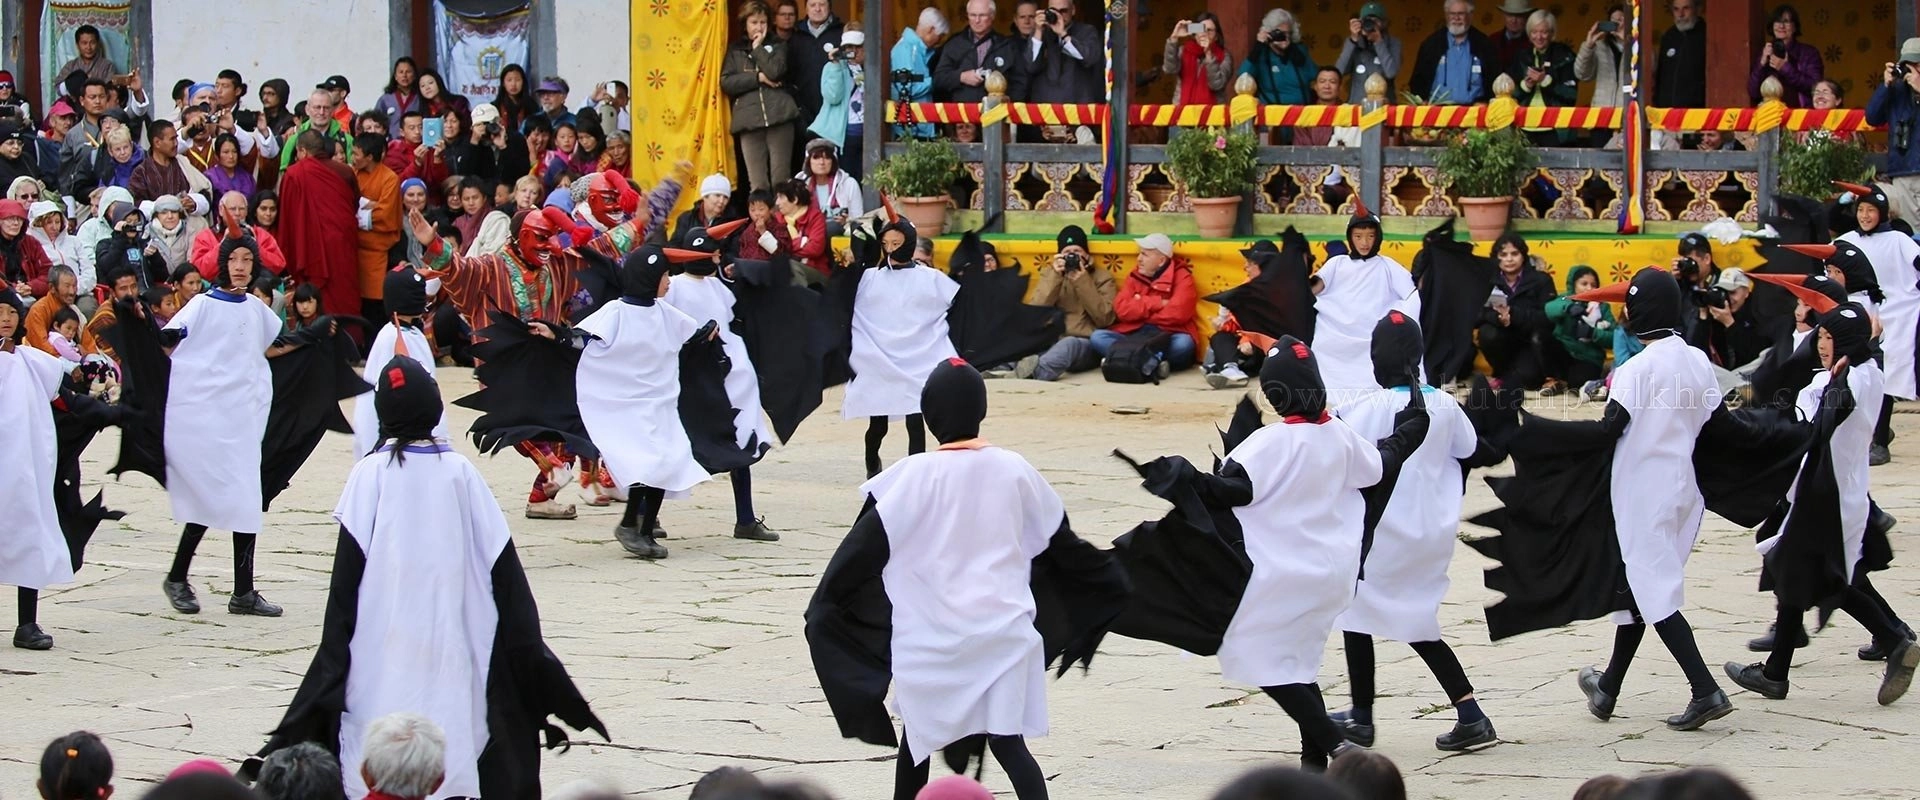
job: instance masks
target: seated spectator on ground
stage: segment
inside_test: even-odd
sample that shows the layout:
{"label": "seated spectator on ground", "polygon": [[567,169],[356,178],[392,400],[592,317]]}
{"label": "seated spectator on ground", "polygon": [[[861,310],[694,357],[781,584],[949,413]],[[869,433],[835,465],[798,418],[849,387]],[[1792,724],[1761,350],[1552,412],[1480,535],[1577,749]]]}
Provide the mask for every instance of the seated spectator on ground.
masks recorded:
{"label": "seated spectator on ground", "polygon": [[1244,387],[1252,375],[1257,375],[1267,352],[1281,335],[1311,341],[1314,331],[1314,295],[1311,289],[1307,242],[1291,228],[1283,235],[1289,247],[1285,253],[1270,240],[1261,240],[1241,251],[1248,280],[1239,286],[1204,298],[1221,306],[1204,364],[1208,384],[1216,389]]}
{"label": "seated spectator on ground", "polygon": [[161,121],[153,124],[151,142],[152,148],[145,159],[133,169],[128,187],[136,199],[142,201],[155,201],[164,196],[175,196],[182,204],[183,213],[188,216],[204,216],[211,206],[204,194],[211,191],[211,185],[203,174],[179,157],[180,142],[171,124]]}
{"label": "seated spectator on ground", "polygon": [[169,195],[161,197],[151,204],[150,212],[151,218],[146,231],[148,240],[158,248],[169,272],[191,261],[191,248],[195,236],[207,227],[203,218],[187,216],[178,197]]}
{"label": "seated spectator on ground", "polygon": [[576,124],[575,133],[576,143],[570,163],[573,170],[583,176],[600,170],[599,163],[604,151],[605,136],[596,116],[587,116],[580,118]]}
{"label": "seated spectator on ground", "polygon": [[68,234],[66,217],[59,204],[51,200],[41,200],[29,205],[30,234],[38,241],[52,266],[64,266],[74,271],[78,279],[77,292],[83,313],[91,312],[93,305],[92,293],[95,285],[95,275],[91,259],[83,258],[76,238]]}
{"label": "seated spectator on ground", "polygon": [[[134,273],[123,269],[108,276],[103,285],[108,286],[108,293],[94,314],[83,324],[82,355],[99,354],[117,362],[117,357],[104,334],[116,323],[115,301],[135,300],[139,295],[139,279]],[[91,347],[83,343],[91,341]]]}
{"label": "seated spectator on ground", "polygon": [[49,291],[48,278],[51,262],[35,238],[27,234],[27,210],[18,201],[0,199],[0,266],[6,282],[23,301],[44,296]]}
{"label": "seated spectator on ground", "polygon": [[1104,359],[1115,343],[1133,334],[1168,334],[1164,347],[1148,365],[1150,373],[1157,371],[1164,375],[1193,365],[1199,329],[1195,305],[1197,297],[1190,264],[1175,255],[1172,241],[1165,234],[1155,233],[1134,241],[1140,249],[1136,267],[1119,287],[1114,300],[1115,323],[1090,336],[1091,347]]}
{"label": "seated spectator on ground", "polygon": [[1354,797],[1370,800],[1406,800],[1407,792],[1403,778],[1396,766],[1388,757],[1372,750],[1357,748],[1330,762],[1326,772],[1326,778],[1345,787]]}
{"label": "seated spectator on ground", "polygon": [[1066,374],[1088,371],[1099,366],[1101,358],[1092,345],[1091,338],[1103,329],[1115,324],[1114,303],[1117,287],[1113,277],[1090,256],[1086,231],[1075,224],[1061,230],[1057,238],[1058,253],[1039,271],[1038,284],[1030,304],[1058,308],[1064,313],[1064,335],[1042,354],[1021,360],[1015,369],[1018,377],[1054,382]]}
{"label": "seated spectator on ground", "polygon": [[101,739],[90,731],[76,731],[52,740],[43,751],[38,763],[37,789],[42,800],[107,800],[114,794],[112,757]]}
{"label": "seated spectator on ground", "polygon": [[1753,796],[1737,781],[1729,775],[1716,769],[1702,767],[1685,769],[1645,776],[1635,779],[1630,788],[1620,796],[1644,800],[1752,800]]}
{"label": "seated spectator on ground", "polygon": [[26,344],[57,356],[64,355],[55,349],[50,341],[50,334],[54,332],[56,315],[60,312],[73,308],[77,298],[77,279],[72,269],[62,266],[55,266],[49,272],[49,289],[45,295],[34,302],[22,323]]}
{"label": "seated spectator on ground", "polygon": [[1632,785],[1632,781],[1622,776],[1609,774],[1596,776],[1587,780],[1576,789],[1572,800],[1618,800]]}
{"label": "seated spectator on ground", "polygon": [[175,770],[179,774],[172,775],[144,795],[142,800],[258,800],[258,796],[216,764],[213,769]]}
{"label": "seated spectator on ground", "polygon": [[743,768],[731,766],[724,766],[715,769],[701,776],[692,787],[689,800],[720,800],[724,798],[751,796],[759,791],[763,785],[755,774]]}
{"label": "seated spectator on ground", "polygon": [[1577,387],[1589,399],[1597,399],[1603,383],[1608,344],[1613,340],[1615,322],[1608,303],[1573,300],[1572,295],[1599,288],[1598,273],[1589,266],[1579,265],[1569,269],[1565,277],[1566,293],[1546,305],[1545,312],[1552,326],[1557,349],[1549,348],[1553,363],[1546,365],[1549,382],[1570,388]]}
{"label": "seated spectator on ground", "polygon": [[865,213],[864,201],[859,184],[850,174],[841,168],[837,147],[827,139],[817,138],[808,143],[803,170],[794,177],[805,181],[815,194],[815,206],[820,209],[826,218],[830,235],[840,235],[849,219],[860,217]]}
{"label": "seated spectator on ground", "polygon": [[286,258],[273,234],[261,226],[248,224],[248,205],[246,197],[237,192],[229,192],[220,198],[220,213],[213,216],[213,224],[194,235],[188,258],[204,278],[212,281],[218,273],[217,257],[221,241],[225,238],[228,218],[238,222],[244,231],[255,239],[258,245],[260,268],[275,275],[282,273],[286,266]]}
{"label": "seated spectator on ground", "polygon": [[688,234],[695,228],[708,228],[723,223],[726,210],[731,203],[732,187],[726,175],[716,173],[703,179],[699,188],[699,201],[676,219],[670,239],[677,246],[685,246]]}
{"label": "seated spectator on ground", "polygon": [[1290,767],[1261,767],[1244,773],[1214,794],[1211,800],[1352,800],[1356,800],[1356,795],[1350,793],[1341,785],[1324,776],[1312,774]]}
{"label": "seated spectator on ground", "polygon": [[822,283],[831,270],[830,245],[825,215],[814,205],[814,194],[803,181],[792,180],[779,183],[774,194],[775,209],[787,228],[786,239],[789,254],[797,267],[804,265],[807,269],[794,269],[796,283],[815,285]]}
{"label": "seated spectator on ground", "polygon": [[33,137],[32,131],[22,125],[0,121],[0,183],[10,184],[23,177],[31,179],[38,177],[38,159],[27,149]]}
{"label": "seated spectator on ground", "polygon": [[1530,389],[1541,388],[1545,382],[1546,346],[1554,338],[1545,311],[1546,304],[1557,297],[1551,278],[1537,268],[1530,255],[1525,240],[1519,234],[1507,233],[1496,240],[1493,249],[1497,270],[1489,299],[1477,330],[1478,346],[1499,385]]}
{"label": "seated spectator on ground", "polygon": [[130,186],[133,172],[145,159],[145,152],[132,142],[131,132],[126,127],[115,127],[105,135],[105,159],[92,154],[99,185],[126,188]]}
{"label": "seated spectator on ground", "polygon": [[[95,269],[98,274],[111,275],[121,269],[137,276],[139,289],[143,291],[166,283],[170,272],[156,245],[146,239],[146,217],[139,207],[130,200],[115,199],[107,203],[103,216],[110,233],[95,243]],[[0,222],[0,231],[4,230],[4,222]]]}
{"label": "seated spectator on ground", "polygon": [[[1684,295],[1690,295],[1692,291],[1709,287],[1718,279],[1720,270],[1715,263],[1711,242],[1704,234],[1696,231],[1683,234],[1679,240],[1676,257],[1670,262],[1670,269]],[[1682,314],[1681,336],[1691,342],[1699,318],[1692,314]]]}
{"label": "seated spectator on ground", "polygon": [[248,221],[258,229],[277,236],[279,213],[279,193],[272,189],[259,189],[252,199]]}
{"label": "seated spectator on ground", "polygon": [[1758,306],[1750,304],[1753,281],[1739,268],[1724,269],[1710,287],[1692,292],[1696,323],[1688,342],[1705,353],[1713,364],[1723,390],[1730,392],[1750,383],[1750,375],[1764,353],[1784,332],[1792,321],[1785,318],[1770,319],[1760,315]]}
{"label": "seated spectator on ground", "polygon": [[993,794],[977,781],[964,775],[949,775],[930,782],[917,793],[914,800],[993,800]]}
{"label": "seated spectator on ground", "polygon": [[1781,101],[1791,108],[1810,108],[1812,90],[1824,77],[1824,65],[1819,49],[1798,39],[1802,32],[1799,14],[1793,6],[1784,4],[1774,8],[1768,38],[1750,74],[1748,85],[1750,100],[1756,104],[1762,102],[1761,85],[1769,77],[1777,78],[1782,85]]}
{"label": "seated spectator on ground", "polygon": [[[253,788],[263,800],[346,800],[340,766],[336,757],[318,744],[305,742],[275,751],[264,760]],[[317,306],[317,300],[309,300],[311,304]]]}
{"label": "seated spectator on ground", "polygon": [[631,146],[631,134],[626,131],[617,131],[608,136],[607,143],[598,162],[598,171],[614,170],[625,174],[630,172]]}
{"label": "seated spectator on ground", "polygon": [[360,757],[359,775],[347,777],[350,785],[356,776],[367,790],[395,800],[421,800],[438,789],[445,778],[445,734],[433,721],[417,714],[401,712],[383,716],[369,723]]}

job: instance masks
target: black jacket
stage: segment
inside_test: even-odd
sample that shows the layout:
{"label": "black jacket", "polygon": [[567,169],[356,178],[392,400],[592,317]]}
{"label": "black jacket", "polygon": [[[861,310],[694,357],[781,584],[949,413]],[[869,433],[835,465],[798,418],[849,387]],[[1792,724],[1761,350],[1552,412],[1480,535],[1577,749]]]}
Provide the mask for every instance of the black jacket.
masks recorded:
{"label": "black jacket", "polygon": [[932,75],[934,98],[938,102],[980,103],[986,95],[985,86],[968,86],[961,79],[964,73],[983,68],[1001,72],[1008,82],[1007,97],[1025,97],[1027,61],[1018,50],[1029,41],[990,31],[987,35],[988,44],[984,62],[977,55],[978,41],[969,29],[964,29],[947,41],[937,53]]}
{"label": "black jacket", "polygon": [[[148,243],[145,238],[128,239],[116,233],[99,241],[96,246],[95,269],[103,284],[110,282],[110,278],[117,270],[131,267],[138,278],[142,290],[166,283],[170,277],[164,257],[157,253],[145,253]],[[134,258],[130,258],[129,250],[133,251]]]}
{"label": "black jacket", "polygon": [[1676,27],[1670,28],[1661,36],[1658,49],[1654,53],[1655,66],[1654,83],[1651,105],[1664,108],[1705,108],[1706,99],[1705,80],[1707,61],[1707,44],[1706,21],[1701,18],[1692,30],[1683,32]]}
{"label": "black jacket", "polygon": [[[1422,97],[1432,92],[1440,61],[1447,53],[1451,35],[1444,27],[1426,38],[1419,48],[1410,82],[1405,86],[1406,90]],[[1482,76],[1480,92],[1476,97],[1465,100],[1454,100],[1458,104],[1469,104],[1488,101],[1492,96],[1494,79],[1498,76],[1500,65],[1491,39],[1477,29],[1469,27],[1467,34],[1467,46],[1482,65]]]}
{"label": "black jacket", "polygon": [[[1551,278],[1528,264],[1522,271],[1513,288],[1509,290],[1503,277],[1496,270],[1491,288],[1506,293],[1509,311],[1509,330],[1528,334],[1551,335],[1552,325],[1545,312],[1545,304],[1557,298],[1557,291]],[[1482,323],[1498,325],[1498,313],[1489,306],[1482,313]]]}
{"label": "black jacket", "polygon": [[21,156],[11,159],[0,157],[0,186],[10,187],[13,182],[20,177],[27,177],[38,178],[37,165],[31,148],[22,152]]}
{"label": "black jacket", "polygon": [[819,77],[829,61],[827,46],[839,47],[844,25],[836,16],[830,16],[826,26],[818,36],[810,32],[807,21],[803,18],[796,23],[793,34],[788,41],[788,81],[802,110],[801,120],[809,122],[819,113],[822,105],[821,87]]}
{"label": "black jacket", "polygon": [[1750,300],[1733,314],[1733,326],[1723,326],[1709,316],[1705,321],[1697,319],[1688,338],[1690,344],[1706,353],[1715,365],[1731,370],[1753,361],[1766,349],[1780,338],[1782,323],[1791,324],[1785,319],[1769,320],[1762,317]]}
{"label": "black jacket", "polygon": [[1069,24],[1066,39],[1071,41],[1080,55],[1077,59],[1067,53],[1062,39],[1049,28],[1045,28],[1039,54],[1033,62],[1029,79],[1029,101],[1039,103],[1104,103],[1104,53],[1099,29],[1078,21]]}

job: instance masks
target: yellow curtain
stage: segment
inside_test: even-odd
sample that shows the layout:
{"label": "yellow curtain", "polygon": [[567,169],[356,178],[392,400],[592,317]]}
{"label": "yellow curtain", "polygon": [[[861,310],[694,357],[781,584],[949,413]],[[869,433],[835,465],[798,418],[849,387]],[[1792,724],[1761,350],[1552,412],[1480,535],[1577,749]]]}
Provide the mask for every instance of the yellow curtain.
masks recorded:
{"label": "yellow curtain", "polygon": [[[712,0],[632,0],[630,10],[633,147],[633,176],[643,191],[672,174],[677,161],[692,161],[694,178],[715,173],[733,175],[735,170],[730,123],[730,107],[718,86],[731,18]],[[697,186],[686,186],[674,214],[689,209],[697,198]]]}

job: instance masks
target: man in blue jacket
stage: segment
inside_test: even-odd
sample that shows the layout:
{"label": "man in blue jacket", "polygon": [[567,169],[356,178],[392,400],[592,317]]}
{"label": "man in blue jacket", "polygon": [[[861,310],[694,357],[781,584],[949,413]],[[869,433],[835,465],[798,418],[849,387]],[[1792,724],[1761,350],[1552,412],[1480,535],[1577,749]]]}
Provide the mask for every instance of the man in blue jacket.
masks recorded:
{"label": "man in blue jacket", "polygon": [[1866,118],[1870,124],[1887,126],[1889,146],[1880,187],[1887,196],[1894,217],[1905,221],[1910,225],[1920,224],[1920,123],[1920,62],[1920,38],[1909,38],[1902,43],[1897,62],[1885,64],[1882,85],[1876,88],[1867,105]]}

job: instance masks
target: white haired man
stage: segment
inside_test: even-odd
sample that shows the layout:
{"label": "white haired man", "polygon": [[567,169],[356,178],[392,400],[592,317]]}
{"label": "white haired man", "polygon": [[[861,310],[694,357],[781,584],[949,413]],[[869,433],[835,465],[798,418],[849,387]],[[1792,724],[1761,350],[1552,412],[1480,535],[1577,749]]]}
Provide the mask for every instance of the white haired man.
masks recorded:
{"label": "white haired man", "polygon": [[[895,80],[893,94],[896,102],[905,103],[928,102],[932,100],[933,81],[930,66],[932,52],[951,31],[946,16],[937,8],[929,6],[921,11],[915,28],[904,30],[899,41],[891,51],[888,63],[897,72],[911,72],[913,76],[910,81]],[[908,135],[917,139],[930,139],[934,137],[933,125],[924,123],[905,127]]]}
{"label": "white haired man", "polygon": [[[445,733],[432,720],[412,712],[396,712],[376,719],[369,725],[359,758],[359,776],[366,794],[352,793],[356,797],[364,796],[378,800],[423,800],[438,791],[445,779]],[[352,785],[352,776],[348,776],[349,789],[363,788]],[[352,754],[344,754],[343,762],[350,762]]]}

